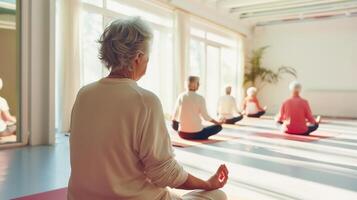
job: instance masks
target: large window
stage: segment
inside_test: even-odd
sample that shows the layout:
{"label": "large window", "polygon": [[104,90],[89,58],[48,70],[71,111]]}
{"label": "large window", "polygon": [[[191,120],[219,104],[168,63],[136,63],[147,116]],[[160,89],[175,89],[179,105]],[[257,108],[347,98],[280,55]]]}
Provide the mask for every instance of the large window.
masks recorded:
{"label": "large window", "polygon": [[230,85],[233,87],[233,94],[241,88],[238,84],[238,72],[240,55],[239,38],[236,34],[226,30],[222,31],[222,28],[202,21],[193,19],[191,22],[190,35],[189,65],[187,70],[188,74],[186,75],[196,75],[200,77],[201,85],[198,92],[205,96],[208,110],[211,116],[216,116],[216,109],[219,96],[223,95],[225,86]]}
{"label": "large window", "polygon": [[142,87],[154,92],[161,99],[165,112],[171,112],[174,100],[174,81],[173,44],[173,15],[171,10],[143,1],[113,0],[82,0],[81,23],[81,81],[82,85],[88,84],[101,78],[108,74],[108,70],[105,69],[98,58],[98,45],[97,41],[104,29],[112,20],[127,16],[139,16],[150,24],[153,30],[154,38],[151,45],[150,59],[146,75],[137,83]]}
{"label": "large window", "polygon": [[81,84],[85,85],[99,79],[105,75],[105,70],[98,58],[98,49],[99,45],[97,41],[99,38],[103,30],[103,16],[99,14],[83,11],[81,14],[81,56],[82,54],[81,61]]}
{"label": "large window", "polygon": [[[152,26],[154,37],[151,46],[150,60],[146,75],[139,81],[139,85],[154,92],[162,101],[165,113],[169,113],[172,109],[175,98],[175,94],[178,88],[177,84],[180,80],[176,74],[180,69],[174,69],[174,50],[180,51],[174,47],[174,39],[173,34],[174,30],[173,23],[174,17],[171,9],[167,8],[163,5],[151,4],[150,1],[138,0],[82,0],[81,23],[81,83],[84,85],[97,80],[106,75],[109,72],[103,67],[98,58],[98,45],[97,41],[105,26],[113,20],[119,18],[127,16],[140,16]],[[239,38],[237,34],[194,17],[190,19],[189,45],[187,50],[189,54],[187,69],[183,70],[189,75],[198,75],[201,79],[201,86],[199,92],[206,97],[208,109],[211,115],[215,116],[218,97],[223,94],[224,86],[232,84],[234,93],[240,88],[238,85],[238,65],[240,57],[239,48]]]}

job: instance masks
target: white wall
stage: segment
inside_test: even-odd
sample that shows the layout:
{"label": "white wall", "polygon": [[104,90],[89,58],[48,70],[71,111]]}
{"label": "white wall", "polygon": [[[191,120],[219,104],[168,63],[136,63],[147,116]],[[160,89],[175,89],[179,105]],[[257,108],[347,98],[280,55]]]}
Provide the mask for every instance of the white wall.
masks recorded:
{"label": "white wall", "polygon": [[[263,60],[264,67],[276,68],[282,65],[293,66],[298,72],[298,79],[302,82],[304,89],[303,95],[309,99],[314,113],[331,116],[350,117],[357,117],[357,17],[352,18],[343,18],[319,21],[296,23],[274,25],[259,27],[255,27],[253,46],[256,48],[267,45],[270,45]],[[259,95],[263,104],[269,107],[268,112],[272,113],[276,113],[281,103],[289,94],[287,87],[288,82],[293,78],[287,77],[276,85],[271,85],[263,88]]]}

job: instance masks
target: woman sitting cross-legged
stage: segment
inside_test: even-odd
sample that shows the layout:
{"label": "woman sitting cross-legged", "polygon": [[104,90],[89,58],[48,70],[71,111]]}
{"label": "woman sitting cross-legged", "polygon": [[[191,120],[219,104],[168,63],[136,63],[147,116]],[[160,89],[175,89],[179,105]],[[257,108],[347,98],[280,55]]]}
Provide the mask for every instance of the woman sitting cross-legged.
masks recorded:
{"label": "woman sitting cross-legged", "polygon": [[[16,121],[17,121],[15,116],[11,115],[10,110],[8,103],[6,99],[0,96],[0,136],[6,136],[11,135],[16,133],[16,125],[15,127]],[[3,86],[3,82],[1,78],[0,79],[0,90],[1,90]]]}
{"label": "woman sitting cross-legged", "polygon": [[[189,200],[226,200],[225,194],[218,189],[226,184],[228,177],[228,171],[225,165],[221,165],[213,176],[207,180],[202,180],[186,172],[180,164],[176,161],[167,129],[161,104],[157,96],[151,92],[138,86],[137,82],[145,73],[149,58],[149,45],[153,34],[146,23],[139,18],[129,18],[114,21],[106,28],[100,39],[100,59],[110,71],[109,76],[80,89],[73,107],[71,119],[70,150],[71,174],[68,189],[68,200]],[[167,187],[189,190],[193,191],[181,197],[172,194]]]}
{"label": "woman sitting cross-legged", "polygon": [[[308,101],[300,97],[300,92],[302,87],[301,84],[294,80],[289,87],[293,95],[283,103],[280,109],[280,111],[276,119],[277,123],[283,125],[282,128],[285,133],[292,134],[308,135],[317,129],[319,125],[320,119],[319,115],[316,120],[312,115],[310,107]],[[309,122],[309,124],[306,123]]]}
{"label": "woman sitting cross-legged", "polygon": [[[216,134],[222,130],[221,122],[218,122],[211,117],[208,114],[204,97],[200,95],[196,92],[199,88],[199,77],[193,76],[189,76],[187,83],[187,91],[180,94],[176,102],[172,122],[173,129],[179,132],[179,135],[181,138],[193,140],[198,139],[206,139],[211,136]],[[207,121],[214,123],[215,124],[207,127],[205,127],[202,124],[201,117]]]}
{"label": "woman sitting cross-legged", "polygon": [[251,87],[247,89],[247,96],[244,100],[243,105],[243,111],[245,115],[249,117],[258,118],[265,114],[266,107],[264,108],[261,107],[256,95],[257,91],[258,90],[254,87]]}
{"label": "woman sitting cross-legged", "polygon": [[237,107],[236,100],[231,94],[232,87],[231,86],[227,86],[225,89],[225,91],[226,95],[220,97],[218,103],[217,113],[220,120],[221,121],[222,121],[226,124],[234,124],[239,121],[243,119],[243,115],[239,112]]}

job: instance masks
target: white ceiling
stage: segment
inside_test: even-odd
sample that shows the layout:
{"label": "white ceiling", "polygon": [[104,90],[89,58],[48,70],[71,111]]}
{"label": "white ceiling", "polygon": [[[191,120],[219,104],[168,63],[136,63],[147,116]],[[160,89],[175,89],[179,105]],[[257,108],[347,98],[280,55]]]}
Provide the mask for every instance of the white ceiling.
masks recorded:
{"label": "white ceiling", "polygon": [[278,23],[295,22],[310,20],[330,19],[338,17],[350,17],[357,16],[357,0],[200,0],[201,3],[206,5],[223,11],[240,21],[252,25],[266,25]]}

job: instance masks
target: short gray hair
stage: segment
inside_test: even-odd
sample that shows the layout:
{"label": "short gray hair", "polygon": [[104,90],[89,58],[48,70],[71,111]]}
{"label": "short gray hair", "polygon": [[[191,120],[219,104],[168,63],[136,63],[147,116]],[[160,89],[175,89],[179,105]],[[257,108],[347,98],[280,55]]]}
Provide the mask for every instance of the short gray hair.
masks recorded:
{"label": "short gray hair", "polygon": [[231,94],[232,87],[228,85],[228,86],[225,87],[225,92],[227,95]]}
{"label": "short gray hair", "polygon": [[197,76],[189,76],[187,80],[189,82],[187,83],[199,82],[199,79],[201,79]]}
{"label": "short gray hair", "polygon": [[289,87],[290,91],[301,91],[302,87],[301,83],[295,80],[296,81],[292,81],[289,85]]}
{"label": "short gray hair", "polygon": [[100,43],[99,58],[109,70],[121,70],[125,68],[132,70],[131,62],[135,57],[139,51],[143,51],[147,54],[149,43],[153,36],[152,31],[148,25],[142,20],[138,17],[130,17],[128,18],[115,20],[105,29],[98,42]]}
{"label": "short gray hair", "polygon": [[250,97],[254,95],[255,93],[256,95],[257,89],[254,87],[249,87],[247,90],[247,95]]}

